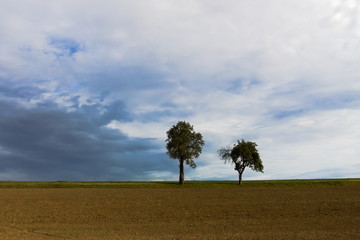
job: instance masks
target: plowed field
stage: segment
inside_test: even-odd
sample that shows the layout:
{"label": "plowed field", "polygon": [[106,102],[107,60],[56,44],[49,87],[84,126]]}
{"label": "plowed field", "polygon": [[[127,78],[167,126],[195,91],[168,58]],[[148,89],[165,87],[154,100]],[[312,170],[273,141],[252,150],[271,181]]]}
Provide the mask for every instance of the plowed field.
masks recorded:
{"label": "plowed field", "polygon": [[328,187],[234,188],[170,188],[106,189],[0,189],[0,239],[18,240],[67,239],[81,240],[102,239],[245,239],[327,239],[360,239],[360,186],[335,186]]}

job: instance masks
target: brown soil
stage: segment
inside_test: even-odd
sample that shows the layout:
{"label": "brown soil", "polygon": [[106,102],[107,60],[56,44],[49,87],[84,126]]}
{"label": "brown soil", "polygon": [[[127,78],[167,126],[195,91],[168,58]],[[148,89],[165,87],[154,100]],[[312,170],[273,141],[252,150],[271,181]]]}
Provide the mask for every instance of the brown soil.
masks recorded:
{"label": "brown soil", "polygon": [[4,240],[83,239],[89,240],[94,239],[274,239],[338,239],[360,239],[360,186],[344,186],[340,187],[258,188],[202,188],[198,189],[190,188],[138,189],[0,189],[0,239]]}

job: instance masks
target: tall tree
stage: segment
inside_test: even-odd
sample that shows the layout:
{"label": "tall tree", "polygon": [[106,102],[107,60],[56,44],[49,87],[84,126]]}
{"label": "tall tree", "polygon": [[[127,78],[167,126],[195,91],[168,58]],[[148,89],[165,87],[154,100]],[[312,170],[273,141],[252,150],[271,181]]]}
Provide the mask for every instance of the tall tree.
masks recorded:
{"label": "tall tree", "polygon": [[180,121],[167,131],[167,139],[166,141],[167,155],[172,158],[179,160],[179,171],[180,169],[179,178],[179,184],[184,185],[184,162],[192,168],[196,168],[196,165],[193,159],[198,157],[202,151],[202,147],[205,143],[203,139],[201,134],[194,131],[193,126],[184,121]]}
{"label": "tall tree", "polygon": [[218,150],[219,157],[227,163],[228,162],[235,164],[235,170],[238,171],[239,177],[239,185],[243,184],[242,183],[242,175],[246,167],[248,167],[253,170],[259,172],[263,172],[264,167],[263,166],[262,161],[258,152],[257,147],[257,143],[249,141],[245,141],[242,138],[242,142],[238,140],[236,145],[235,143],[233,147],[228,147],[222,148]]}

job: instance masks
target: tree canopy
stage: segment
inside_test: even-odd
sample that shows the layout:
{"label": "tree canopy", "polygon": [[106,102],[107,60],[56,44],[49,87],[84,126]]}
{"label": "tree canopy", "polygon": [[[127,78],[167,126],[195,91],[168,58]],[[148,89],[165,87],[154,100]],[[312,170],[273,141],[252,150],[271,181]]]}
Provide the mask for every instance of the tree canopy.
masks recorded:
{"label": "tree canopy", "polygon": [[172,158],[179,160],[180,176],[179,174],[179,184],[184,184],[184,162],[192,168],[196,168],[196,163],[194,162],[194,158],[198,158],[202,151],[202,147],[205,143],[203,139],[201,134],[194,131],[193,126],[189,123],[185,121],[179,121],[176,125],[172,126],[167,132],[166,146],[167,150],[167,155]]}
{"label": "tree canopy", "polygon": [[264,167],[263,166],[262,161],[258,152],[256,143],[242,139],[241,141],[238,140],[236,145],[235,143],[233,147],[228,147],[222,148],[218,150],[219,157],[227,163],[229,162],[235,165],[235,169],[239,174],[239,184],[242,184],[242,175],[246,167],[248,167],[253,170],[259,172],[263,172]]}

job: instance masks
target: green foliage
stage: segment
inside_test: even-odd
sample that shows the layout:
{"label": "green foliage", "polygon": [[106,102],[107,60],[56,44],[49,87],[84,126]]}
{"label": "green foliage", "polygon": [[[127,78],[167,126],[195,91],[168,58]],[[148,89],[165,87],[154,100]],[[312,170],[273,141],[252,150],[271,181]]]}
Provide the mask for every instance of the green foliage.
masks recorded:
{"label": "green foliage", "polygon": [[263,166],[262,161],[258,152],[256,142],[242,140],[237,142],[232,148],[230,147],[223,148],[218,150],[218,154],[220,158],[225,161],[225,163],[229,162],[235,164],[235,169],[239,174],[239,185],[242,181],[242,175],[246,167],[258,172],[263,172],[264,167]]}
{"label": "green foliage", "polygon": [[196,168],[196,164],[193,160],[194,158],[198,158],[202,151],[202,147],[205,143],[203,139],[201,134],[195,132],[192,125],[184,121],[180,121],[167,132],[167,138],[166,142],[167,154],[170,158],[179,159],[179,161],[183,161],[192,168]]}

